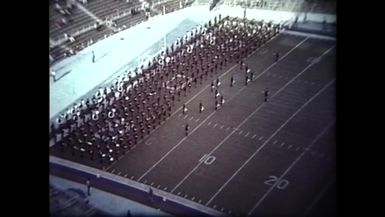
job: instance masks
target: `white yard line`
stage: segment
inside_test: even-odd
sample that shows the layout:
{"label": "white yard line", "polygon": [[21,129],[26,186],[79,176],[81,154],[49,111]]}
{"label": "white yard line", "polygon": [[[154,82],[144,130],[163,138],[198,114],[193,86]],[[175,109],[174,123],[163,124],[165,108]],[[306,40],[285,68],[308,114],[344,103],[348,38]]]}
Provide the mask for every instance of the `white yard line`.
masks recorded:
{"label": "white yard line", "polygon": [[260,146],[242,165],[223,185],[221,187],[211,198],[206,204],[207,205],[221,192],[223,188],[227,186],[227,185],[239,172],[239,171],[243,169],[246,165],[260,150],[266,146],[266,145],[290,120],[308,104],[317,96],[333,83],[336,80],[333,80],[330,82],[315,95],[312,97],[304,104],[287,120]]}
{"label": "white yard line", "polygon": [[[308,150],[304,150],[290,165],[278,179],[268,190],[253,207],[248,213],[248,216],[252,214],[254,211],[262,202],[271,192],[285,175],[294,167],[305,154],[307,151]],[[317,135],[315,139],[307,146],[307,149],[310,149],[327,131],[327,130],[335,124],[334,120],[333,122],[328,125],[321,133]],[[331,82],[328,82],[330,83],[326,86],[319,92],[317,94],[324,90],[329,86],[330,86]],[[335,80],[331,81],[334,82],[334,81]]]}
{"label": "white yard line", "polygon": [[[262,104],[259,106],[245,119],[227,136],[213,149],[212,149],[208,155],[210,155],[216,150],[232,135],[233,135],[236,130],[237,129],[238,129],[248,120],[265,104]],[[203,162],[198,162],[198,163],[182,180],[173,188],[171,192],[172,192],[176,189],[193,173],[202,163]],[[306,71],[307,68],[313,64],[311,64],[307,67],[296,76],[292,79],[285,85],[281,88],[274,94],[270,97],[273,97],[279,93],[284,88],[293,81],[299,76]],[[305,38],[305,39],[295,46],[295,48],[299,46],[298,45],[302,44],[307,38]],[[270,68],[277,63],[274,63],[267,68]],[[267,71],[268,70],[264,70],[260,75],[261,75]],[[282,58],[286,57],[288,55],[284,55]],[[293,51],[293,49],[292,48],[289,52]],[[245,85],[241,90],[246,87]],[[206,206],[208,204],[207,202]]]}
{"label": "white yard line", "polygon": [[[151,171],[162,161],[174,150],[184,141],[188,138],[186,137],[185,137],[181,140],[171,149],[164,155],[152,166],[141,176],[139,177],[138,181],[139,181],[146,175]],[[190,135],[194,133],[201,125],[207,121],[210,117],[214,115],[216,111],[214,111],[205,119],[195,128],[191,131]],[[299,43],[292,49],[281,58],[280,57],[279,61],[283,59],[284,58],[307,39],[306,37],[304,40],[303,40]],[[258,76],[257,77],[256,79],[267,71],[277,63],[278,62],[275,62],[272,64]],[[239,90],[234,96],[229,99],[229,101],[232,99],[237,95],[244,89],[248,86],[245,86]],[[225,73],[227,73],[235,67],[237,66],[237,64],[232,67]],[[181,107],[176,111],[172,114],[172,115],[177,112],[183,107]],[[205,89],[209,87],[211,85],[207,85]],[[192,100],[191,98],[186,104],[186,106],[188,102]],[[234,131],[233,129],[233,132],[230,134],[231,136]],[[258,50],[257,48],[256,52]],[[301,71],[300,75],[302,73]]]}
{"label": "white yard line", "polygon": [[313,208],[318,202],[326,192],[332,185],[334,182],[333,178],[332,180],[329,181],[329,182],[316,197],[312,203],[307,209],[304,215],[304,216],[308,216],[310,212]]}

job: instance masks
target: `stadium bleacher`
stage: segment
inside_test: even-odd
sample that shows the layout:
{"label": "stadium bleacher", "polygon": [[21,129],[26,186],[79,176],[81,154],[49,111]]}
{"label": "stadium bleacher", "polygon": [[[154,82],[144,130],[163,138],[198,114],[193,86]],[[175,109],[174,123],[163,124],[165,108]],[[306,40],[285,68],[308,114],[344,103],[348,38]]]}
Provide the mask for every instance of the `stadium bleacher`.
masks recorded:
{"label": "stadium bleacher", "polygon": [[[52,64],[70,55],[72,55],[84,48],[112,34],[135,25],[148,19],[141,8],[141,3],[135,0],[131,1],[101,0],[91,0],[84,4],[77,1],[50,1],[50,39],[52,43],[50,43],[50,54],[52,57],[51,64]],[[72,41],[65,37],[65,33],[72,36],[76,40]],[[59,11],[64,10],[69,11],[69,14],[62,15]],[[99,23],[97,27],[94,24]]]}

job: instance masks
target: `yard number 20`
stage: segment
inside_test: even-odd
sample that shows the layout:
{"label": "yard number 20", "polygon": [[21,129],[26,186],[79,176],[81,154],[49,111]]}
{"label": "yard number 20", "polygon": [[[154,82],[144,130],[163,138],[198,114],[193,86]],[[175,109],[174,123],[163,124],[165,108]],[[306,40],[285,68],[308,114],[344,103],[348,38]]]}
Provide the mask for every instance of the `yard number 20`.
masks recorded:
{"label": "yard number 20", "polygon": [[[276,186],[278,189],[283,190],[289,185],[289,181],[285,179],[281,179]],[[279,179],[275,176],[269,176],[269,179],[264,182],[265,184],[270,186],[275,184],[278,180]]]}

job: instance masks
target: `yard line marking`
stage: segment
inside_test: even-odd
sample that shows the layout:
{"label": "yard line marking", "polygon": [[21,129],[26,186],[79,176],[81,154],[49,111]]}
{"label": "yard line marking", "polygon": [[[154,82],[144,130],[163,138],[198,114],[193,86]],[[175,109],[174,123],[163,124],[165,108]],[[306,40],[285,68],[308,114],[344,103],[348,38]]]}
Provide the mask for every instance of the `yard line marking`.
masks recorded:
{"label": "yard line marking", "polygon": [[227,127],[225,131],[228,131],[230,128],[231,127]]}
{"label": "yard line marking", "polygon": [[[212,85],[210,84],[207,85],[207,86],[200,91],[189,100],[185,103],[186,105],[196,98],[199,95],[203,92]],[[236,67],[239,65],[237,64],[235,64],[235,65],[228,69],[226,72],[219,76],[219,78],[226,76],[227,72],[228,73]],[[172,113],[170,117],[174,116],[177,113],[181,110],[182,110],[183,106],[179,107],[174,113]]]}
{"label": "yard line marking", "polygon": [[[291,83],[298,77],[306,71],[311,65],[311,64],[308,66],[298,74],[294,77],[287,83],[282,87],[275,93],[270,97],[272,97],[276,95],[281,91],[287,86]],[[174,187],[172,191],[176,189],[181,184],[191,175],[191,173],[195,171],[198,166],[202,163],[200,161],[197,166],[192,170]],[[246,122],[254,113],[258,111],[260,107],[264,105],[263,103],[262,105],[257,108],[253,113],[249,115],[249,117],[244,120],[239,126],[234,129],[236,129],[238,128]],[[214,151],[228,139],[235,131],[234,131],[228,135],[220,144],[211,151],[211,153]],[[255,80],[259,77],[274,65],[273,63],[271,66],[270,66],[260,74],[253,80]],[[302,42],[298,44],[295,48],[297,47],[308,39],[309,38],[305,38]],[[290,52],[294,50],[294,47],[292,50],[287,53],[284,57],[288,55]],[[242,87],[241,91],[243,89]],[[208,204],[210,202],[209,200]]]}
{"label": "yard line marking", "polygon": [[275,144],[279,141],[276,140],[272,143]]}
{"label": "yard line marking", "polygon": [[298,147],[294,150],[297,151],[301,148],[299,147]]}
{"label": "yard line marking", "polygon": [[261,73],[252,80],[254,81],[264,74],[267,71],[274,66],[283,59],[295,49],[306,41],[309,37],[307,37],[299,43],[293,48],[290,50],[284,55],[280,58],[279,58],[277,62],[275,62],[267,68]]}
{"label": "yard line marking", "polygon": [[[276,186],[285,175],[290,171],[305,154],[308,151],[303,151],[291,164],[283,173],[278,179],[268,190],[253,207],[248,213],[248,216],[252,214],[254,211],[269,194]],[[326,133],[329,128],[333,126],[335,122],[333,121],[325,128],[321,132],[321,133],[316,136],[316,137],[308,146],[309,149]],[[325,87],[324,88],[321,90],[325,90]],[[327,87],[330,85],[325,86]]]}
{"label": "yard line marking", "polygon": [[[210,155],[224,143],[228,138],[248,120],[249,120],[261,107],[266,104],[262,104],[259,106],[246,118],[236,127],[235,127],[233,131],[228,135],[215,147],[207,154]],[[328,85],[323,88],[312,97],[304,104],[277,130],[279,130],[290,120],[309,103],[317,96],[322,92],[336,80],[334,78],[334,80],[328,83]],[[198,163],[180,182],[170,191],[172,192],[178,188],[198,167],[202,164],[202,162],[198,162]],[[276,95],[281,91],[296,78],[302,74],[308,67],[307,67],[303,70],[297,75],[282,87],[275,93],[270,97],[273,97]],[[226,182],[207,203],[206,205],[211,202],[211,201],[221,190],[227,184]],[[263,145],[252,155],[254,155],[262,148],[267,144],[265,143],[271,140],[272,136],[267,140],[263,143]],[[264,137],[262,136],[261,136],[260,140]],[[230,180],[232,179],[231,177]]]}
{"label": "yard line marking", "polygon": [[211,121],[206,125],[210,126],[211,122]]}
{"label": "yard line marking", "polygon": [[160,186],[160,183],[157,187],[159,190],[161,185]]}
{"label": "yard line marking", "polygon": [[197,118],[195,122],[197,122],[201,119],[198,118],[198,120]]}
{"label": "yard line marking", "polygon": [[178,116],[178,117],[182,116],[182,114],[181,112]]}
{"label": "yard line marking", "polygon": [[242,129],[238,134],[239,135],[241,135],[243,131]]}
{"label": "yard line marking", "polygon": [[289,145],[287,149],[290,149],[292,146],[293,145]]}
{"label": "yard line marking", "polygon": [[285,143],[286,142],[282,142],[280,145],[280,147],[284,147],[283,146]]}
{"label": "yard line marking", "polygon": [[321,39],[323,40],[334,41],[338,40],[334,37],[330,36],[323,36],[315,34],[299,32],[288,30],[286,30],[281,33],[286,34],[294,35],[296,37],[302,37],[307,36],[313,38]]}
{"label": "yard line marking", "polygon": [[[181,140],[160,159],[143,174],[138,180],[139,181],[146,175],[154,168],[165,158],[183,142],[188,137],[185,137]],[[309,37],[307,37],[303,40],[276,62],[275,62],[266,69],[256,77],[253,81],[254,81],[264,74],[267,71],[283,59],[296,48],[306,41]],[[210,115],[203,120],[197,127],[193,129],[190,135],[192,134],[204,123],[215,114],[214,110]],[[287,84],[271,96],[272,97],[279,93],[281,89],[285,88],[288,84],[290,84],[292,80],[294,80],[304,72],[307,68],[306,68],[296,76],[291,79]],[[228,101],[229,101],[238,95],[242,90],[246,88],[246,86],[244,86],[233,95]],[[237,66],[237,64],[234,65],[234,66],[229,69],[226,73],[228,72]],[[250,117],[255,113],[258,109],[250,115],[248,116]],[[209,85],[205,88],[207,88],[211,85]],[[181,106],[178,110],[182,108]],[[229,135],[232,135],[233,131],[232,133]],[[261,106],[264,105],[263,103]],[[226,139],[228,138],[227,136]]]}
{"label": "yard line marking", "polygon": [[95,207],[92,207],[85,212],[85,216],[89,217],[90,216],[94,215],[96,212],[97,211]]}
{"label": "yard line marking", "polygon": [[252,137],[253,140],[257,135],[255,133]]}
{"label": "yard line marking", "polygon": [[304,215],[302,216],[308,216],[310,212],[313,208],[318,202],[331,186],[334,182],[334,181],[332,178],[327,184],[316,197],[312,203],[307,209]]}
{"label": "yard line marking", "polygon": [[167,190],[167,186],[166,188],[165,186],[163,190]]}
{"label": "yard line marking", "polygon": [[124,177],[126,178],[128,174],[125,174]]}
{"label": "yard line marking", "polygon": [[193,118],[193,115],[189,120],[190,122]]}
{"label": "yard line marking", "polygon": [[225,125],[221,125],[220,129],[222,129],[224,126]]}
{"label": "yard line marking", "polygon": [[[182,139],[172,148],[164,155],[163,155],[161,159],[160,159],[152,166],[143,174],[142,175],[138,180],[139,181],[161,162],[165,158],[183,142],[188,138],[186,137],[185,137]],[[214,115],[216,111],[213,111],[210,115],[205,118],[202,122],[191,131],[190,135],[192,134],[198,129],[210,118]],[[245,86],[239,90],[230,98],[229,98],[228,102],[230,101],[238,95],[246,86]]]}
{"label": "yard line marking", "polygon": [[217,125],[217,122],[213,127],[214,129]]}
{"label": "yard line marking", "polygon": [[248,131],[247,134],[245,136],[246,138],[249,134],[249,133]]}
{"label": "yard line marking", "polygon": [[264,137],[262,136],[257,140],[261,141]]}
{"label": "yard line marking", "polygon": [[[331,81],[314,95],[308,100],[293,114],[266,140],[241,166],[222,186],[211,198],[206,204],[206,206],[221,192],[224,187],[226,187],[229,182],[238,174],[240,170],[242,170],[249,161],[263,148],[264,148],[269,141],[293,118],[306,106],[311,102],[321,93],[333,83],[335,82],[335,79]],[[253,111],[252,115],[254,113]],[[275,185],[277,183],[276,181]]]}

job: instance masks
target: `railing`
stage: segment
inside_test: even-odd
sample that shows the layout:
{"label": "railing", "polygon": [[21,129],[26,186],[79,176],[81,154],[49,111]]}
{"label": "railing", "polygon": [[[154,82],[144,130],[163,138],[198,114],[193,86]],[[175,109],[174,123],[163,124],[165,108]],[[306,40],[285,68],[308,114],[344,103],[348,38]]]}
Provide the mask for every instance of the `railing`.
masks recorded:
{"label": "railing", "polygon": [[[114,12],[113,14],[106,16],[100,25],[109,25],[111,20],[112,21],[113,21],[121,18],[131,14],[130,10],[133,8],[131,8],[129,8],[129,9],[121,11]],[[94,23],[83,26],[79,29],[77,29],[66,34],[72,35],[71,36],[75,37],[92,30],[95,29],[95,23]],[[55,41],[53,41],[50,44],[51,49],[52,47],[59,46],[67,41],[68,39],[67,37],[63,35]],[[139,5],[134,5],[133,7],[134,8]]]}
{"label": "railing", "polygon": [[[262,6],[260,3],[257,7],[257,1],[249,0],[245,1],[233,0],[225,0],[220,3],[224,5],[235,6],[240,5],[240,3],[245,3],[249,5],[247,8],[277,9],[282,10],[285,8],[291,10],[299,9],[299,5],[301,5],[304,0],[298,0],[282,1],[278,0],[268,1],[259,1],[259,3],[264,2]],[[130,10],[133,8],[136,8],[140,5],[136,4],[129,8],[130,9],[120,11],[119,9],[115,12],[105,17],[101,24],[102,25],[110,25],[112,21],[122,18],[131,14]],[[95,25],[96,24],[92,23],[75,30],[67,33],[71,36],[75,37],[95,29]],[[59,46],[70,40],[64,35],[55,41],[50,41],[50,47]],[[144,20],[131,24],[119,26],[118,28],[118,32],[125,29],[130,28],[144,22]],[[99,41],[107,37],[102,37],[94,40],[91,38],[85,41],[87,45],[83,48],[87,47],[97,41]],[[207,0],[196,0],[192,5],[206,5],[211,1]],[[171,2],[166,0],[158,0],[152,3],[152,8],[161,4]],[[185,2],[185,0],[181,0],[181,2]]]}
{"label": "railing", "polygon": [[[326,13],[332,9],[333,14],[335,12],[332,8],[336,5],[331,2],[323,2],[321,1],[307,2],[304,0],[246,0],[225,0],[224,5],[231,6],[239,6],[248,8],[253,9],[261,9],[279,11],[305,12],[324,13]],[[203,5],[208,3],[211,1],[205,0],[197,0],[195,5]],[[317,9],[322,11],[318,12]]]}
{"label": "railing", "polygon": [[[105,17],[103,22],[100,24],[109,24],[109,21],[112,21],[121,18],[130,14],[130,9],[139,7],[140,5],[138,4],[126,10],[114,12],[114,13]],[[67,32],[67,34],[71,35],[71,36],[75,37],[91,30],[95,28],[94,25],[96,24],[92,23],[84,26],[75,30]],[[63,35],[60,37],[55,41],[52,41],[52,43],[50,43],[50,47],[52,48],[56,46],[58,46],[66,42],[69,39],[65,36]],[[165,2],[165,0],[164,0],[161,2]]]}
{"label": "railing", "polygon": [[[81,28],[71,32],[67,33],[69,35],[73,37],[79,36],[80,35],[91,30],[95,29],[95,24],[91,24],[84,26]],[[53,46],[51,47],[59,46],[66,42],[69,39],[64,35],[52,43]]]}

